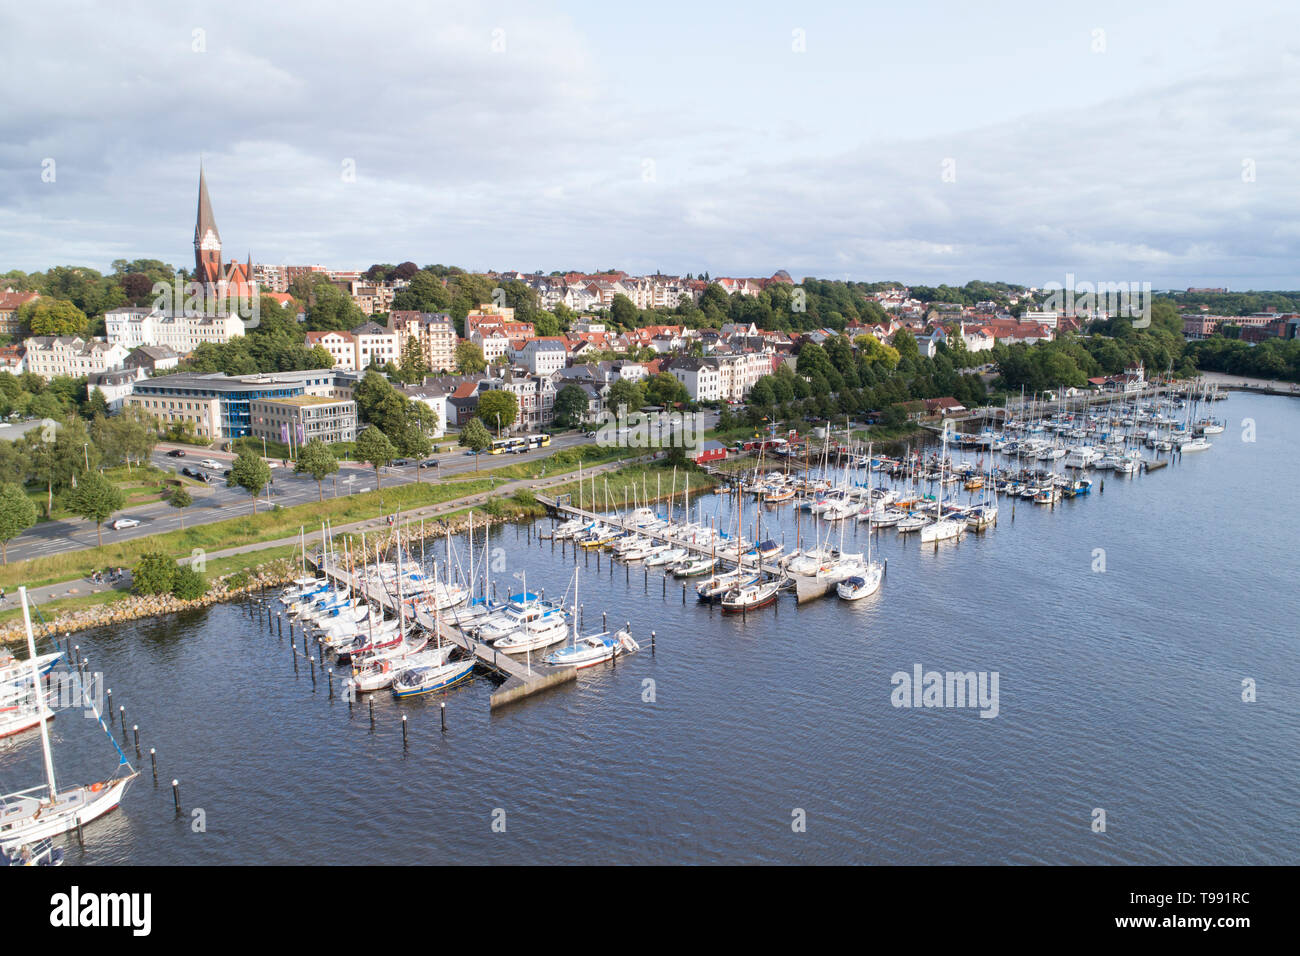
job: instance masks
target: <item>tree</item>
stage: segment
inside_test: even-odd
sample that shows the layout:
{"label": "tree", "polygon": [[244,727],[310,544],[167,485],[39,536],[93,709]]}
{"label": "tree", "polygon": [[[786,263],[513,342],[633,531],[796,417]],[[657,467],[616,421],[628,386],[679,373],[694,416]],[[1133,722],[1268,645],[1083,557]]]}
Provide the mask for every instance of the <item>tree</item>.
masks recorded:
{"label": "tree", "polygon": [[266,462],[259,456],[242,451],[236,458],[231,468],[231,472],[227,479],[227,487],[241,487],[250,493],[253,513],[255,516],[257,498],[260,493],[271,481],[271,471]]}
{"label": "tree", "polygon": [[638,411],[645,403],[645,397],[638,383],[632,382],[621,378],[610,387],[606,401],[606,407],[616,415],[622,411],[631,412]]}
{"label": "tree", "polygon": [[646,384],[645,393],[646,399],[650,404],[668,407],[677,403],[684,403],[690,401],[689,393],[685,386],[674,376],[668,372],[660,372],[651,378]]}
{"label": "tree", "polygon": [[89,324],[86,314],[76,307],[72,302],[48,298],[42,298],[23,304],[18,311],[18,316],[22,324],[29,329],[32,335],[41,336],[80,336],[86,334]]}
{"label": "tree", "polygon": [[638,326],[639,313],[634,303],[625,295],[621,293],[615,295],[612,301],[610,310],[611,322],[625,329],[632,329]]}
{"label": "tree", "polygon": [[455,358],[457,369],[461,374],[473,374],[482,372],[488,367],[481,346],[468,340],[463,340],[458,343],[455,352]]}
{"label": "tree", "polygon": [[122,508],[126,500],[124,492],[100,473],[92,471],[81,476],[75,489],[70,492],[66,502],[70,510],[79,517],[96,522],[98,546],[102,548],[102,524],[115,512]]}
{"label": "tree", "polygon": [[500,390],[489,390],[480,393],[477,415],[487,424],[496,426],[499,431],[509,430],[516,420],[518,412],[518,398],[514,393]]}
{"label": "tree", "polygon": [[318,499],[323,503],[323,491],[322,484],[324,477],[339,472],[339,466],[336,458],[331,449],[319,439],[313,438],[300,449],[294,468],[296,474],[309,474],[318,482]]}
{"label": "tree", "polygon": [[554,416],[555,424],[563,428],[577,427],[582,421],[588,409],[588,400],[587,395],[581,387],[575,384],[569,384],[561,388],[554,401]]}
{"label": "tree", "polygon": [[402,349],[398,374],[399,379],[404,383],[411,384],[422,382],[425,376],[430,371],[419,342],[414,336],[408,336],[407,340]]}
{"label": "tree", "polygon": [[167,499],[169,505],[173,508],[177,509],[180,515],[180,522],[181,530],[184,531],[184,522],[183,509],[187,508],[193,504],[193,498],[187,490],[182,486],[178,486],[171,493]]}
{"label": "tree", "polygon": [[147,552],[141,556],[140,560],[132,570],[132,592],[138,595],[148,595],[170,593],[175,585],[178,569],[176,562],[164,552]]}
{"label": "tree", "polygon": [[376,427],[372,425],[359,435],[356,442],[356,451],[358,458],[370,464],[374,469],[376,477],[376,488],[381,488],[381,478],[380,469],[391,461],[396,454],[396,450],[385,434]]}
{"label": "tree", "polygon": [[201,597],[207,591],[208,587],[206,580],[197,570],[187,565],[177,567],[171,590],[172,595],[181,600],[195,600]]}
{"label": "tree", "polygon": [[471,418],[461,430],[459,444],[470,449],[475,452],[475,470],[478,471],[478,455],[492,447],[492,436],[479,418]]}
{"label": "tree", "polygon": [[10,482],[0,485],[0,550],[3,554],[4,563],[7,564],[7,543],[35,524],[37,517],[37,508],[27,496],[20,485]]}

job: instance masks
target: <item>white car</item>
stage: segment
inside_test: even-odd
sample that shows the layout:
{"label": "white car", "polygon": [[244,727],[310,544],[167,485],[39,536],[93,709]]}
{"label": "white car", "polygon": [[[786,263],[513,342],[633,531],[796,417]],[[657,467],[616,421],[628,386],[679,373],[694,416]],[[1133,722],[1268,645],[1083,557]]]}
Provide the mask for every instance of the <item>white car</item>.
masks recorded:
{"label": "white car", "polygon": [[119,518],[112,522],[110,526],[111,530],[120,530],[140,526],[140,521],[132,518]]}
{"label": "white car", "polygon": [[208,458],[210,459],[205,459],[199,462],[200,467],[216,470],[221,470],[223,466],[218,461]]}

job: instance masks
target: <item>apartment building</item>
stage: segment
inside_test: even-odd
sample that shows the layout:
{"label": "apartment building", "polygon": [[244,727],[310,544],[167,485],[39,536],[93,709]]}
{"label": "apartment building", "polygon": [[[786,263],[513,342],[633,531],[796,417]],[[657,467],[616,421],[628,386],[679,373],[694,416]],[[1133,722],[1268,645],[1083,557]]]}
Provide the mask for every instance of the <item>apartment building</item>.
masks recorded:
{"label": "apartment building", "polygon": [[40,298],[39,294],[34,292],[16,292],[11,288],[6,288],[0,295],[0,334],[9,335],[21,334],[22,330],[18,315],[18,310],[22,305]]}
{"label": "apartment building", "polygon": [[225,344],[233,338],[244,334],[244,322],[237,313],[222,313],[211,315],[198,312],[177,312],[152,309],[148,307],[126,307],[108,311],[104,314],[106,338],[110,344],[119,344],[128,350],[143,346],[165,346],[182,355],[192,352],[202,343]]}
{"label": "apartment building", "polygon": [[221,373],[182,373],[138,380],[123,405],[139,407],[165,427],[174,422],[189,422],[198,435],[209,438],[236,438],[252,433],[251,403],[258,400],[290,398],[305,396],[335,398],[335,376],[332,370],[319,369],[304,371],[229,377]]}
{"label": "apartment building", "polygon": [[722,374],[717,364],[708,359],[684,357],[670,361],[666,370],[684,385],[692,401],[701,402],[722,400]]}
{"label": "apartment building", "polygon": [[530,373],[537,375],[550,376],[566,366],[568,357],[568,350],[563,337],[540,337],[523,341],[521,348],[511,348],[511,359],[516,365],[527,368]]}
{"label": "apartment building", "polygon": [[28,338],[24,343],[25,351],[24,361],[26,370],[47,380],[61,376],[77,378],[122,368],[129,353],[123,345],[94,340],[87,340],[77,336],[52,337],[47,335]]}
{"label": "apartment building", "polygon": [[456,367],[456,349],[459,341],[454,322],[449,314],[408,311],[389,312],[388,326],[397,337],[399,355],[409,338],[415,338],[421,349],[425,363],[432,374],[454,371]]}

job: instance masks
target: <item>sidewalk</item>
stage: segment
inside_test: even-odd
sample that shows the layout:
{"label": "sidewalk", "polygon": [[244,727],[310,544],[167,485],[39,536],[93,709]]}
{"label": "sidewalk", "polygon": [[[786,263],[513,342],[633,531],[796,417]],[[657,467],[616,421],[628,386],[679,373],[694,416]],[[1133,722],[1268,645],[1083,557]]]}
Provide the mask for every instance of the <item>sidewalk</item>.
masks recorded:
{"label": "sidewalk", "polygon": [[[577,470],[562,475],[540,479],[517,479],[498,483],[492,491],[419,508],[402,514],[403,525],[422,520],[435,519],[519,490],[538,490],[572,483],[577,480]],[[131,577],[129,568],[123,578],[111,586],[103,583],[93,584],[87,577],[29,589],[29,598],[35,605],[56,599],[102,592],[109,590],[129,591]],[[228,557],[301,543],[300,536],[293,536],[239,546],[207,553],[207,558],[213,559]],[[387,531],[392,527],[385,518],[377,517],[331,529],[333,534]],[[642,457],[611,462],[583,469],[584,480],[590,475],[616,470],[628,464],[640,462]],[[19,606],[18,596],[16,590],[6,593],[6,600],[0,604],[0,612]],[[322,533],[320,527],[306,532],[307,543],[320,542]]]}

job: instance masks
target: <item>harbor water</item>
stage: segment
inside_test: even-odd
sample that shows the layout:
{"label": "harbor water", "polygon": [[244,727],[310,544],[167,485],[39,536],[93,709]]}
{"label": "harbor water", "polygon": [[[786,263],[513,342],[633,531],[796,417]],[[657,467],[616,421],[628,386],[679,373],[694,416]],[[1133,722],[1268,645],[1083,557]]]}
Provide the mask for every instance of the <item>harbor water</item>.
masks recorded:
{"label": "harbor water", "polygon": [[[742,618],[711,610],[661,571],[579,554],[586,631],[629,623],[642,652],[581,673],[574,682],[492,713],[490,678],[406,702],[375,693],[373,728],[365,699],[351,708],[300,655],[296,673],[289,644],[239,603],[72,636],[111,689],[116,739],[142,771],[119,811],[86,828],[84,849],[67,837],[68,864],[496,863],[1295,864],[1300,846],[1300,664],[1295,627],[1300,611],[1295,584],[1300,518],[1290,493],[1300,469],[1300,402],[1238,394],[1213,409],[1229,426],[1210,449],[1144,475],[1097,474],[1091,495],[1046,507],[1003,499],[997,527],[934,547],[884,529],[873,540],[889,568],[880,592],[856,603],[827,597],[797,607],[792,596]],[[574,552],[537,536],[553,523],[492,528],[494,580],[559,596],[572,584]],[[969,707],[896,707],[893,674],[924,670],[998,673],[997,716]],[[51,724],[60,785],[104,778],[118,758],[92,721],[65,710]],[[0,785],[8,792],[42,782],[39,734],[27,733],[0,745]],[[763,535],[795,546],[794,505],[765,508]],[[703,512],[734,531],[731,498],[704,495]],[[845,550],[866,549],[866,523],[846,528]],[[128,728],[139,724],[144,757],[136,760]],[[745,535],[752,537],[754,502],[746,497]],[[158,749],[158,782],[150,776],[150,747]],[[172,777],[180,780],[181,812],[173,807]],[[126,706],[124,741],[117,706]]]}

